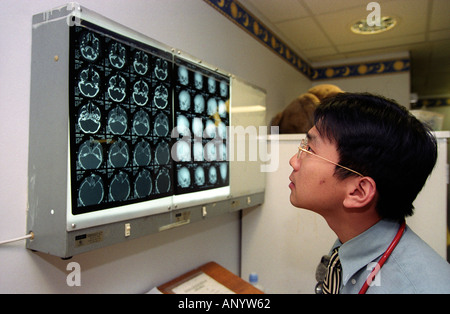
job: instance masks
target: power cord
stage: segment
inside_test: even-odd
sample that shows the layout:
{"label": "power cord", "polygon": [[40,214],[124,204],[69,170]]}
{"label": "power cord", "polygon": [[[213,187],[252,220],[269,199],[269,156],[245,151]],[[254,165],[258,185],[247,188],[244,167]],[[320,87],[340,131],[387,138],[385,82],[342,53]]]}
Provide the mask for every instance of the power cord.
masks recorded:
{"label": "power cord", "polygon": [[0,241],[0,245],[1,245],[22,240],[29,239],[27,238],[34,239],[34,234],[35,233],[31,232],[29,234],[24,236],[8,240]]}

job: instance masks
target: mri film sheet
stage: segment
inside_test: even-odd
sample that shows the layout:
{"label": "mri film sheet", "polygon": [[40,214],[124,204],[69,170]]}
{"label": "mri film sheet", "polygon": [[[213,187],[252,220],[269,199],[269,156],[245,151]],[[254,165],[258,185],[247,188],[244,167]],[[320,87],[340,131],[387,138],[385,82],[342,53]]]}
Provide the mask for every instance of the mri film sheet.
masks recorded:
{"label": "mri film sheet", "polygon": [[174,123],[178,137],[175,141],[173,148],[173,155],[175,163],[174,169],[175,195],[212,189],[229,185],[229,170],[228,151],[226,146],[227,132],[229,124],[229,105],[230,83],[229,78],[218,73],[196,65],[180,58],[175,58],[175,62],[173,79],[174,83]]}
{"label": "mri film sheet", "polygon": [[171,55],[154,47],[139,43],[98,27],[92,28],[74,25],[70,30],[71,57],[70,68],[70,135],[72,194],[72,213],[75,215],[158,198],[173,195],[173,164],[170,158],[172,119],[172,103],[171,82],[172,66]]}

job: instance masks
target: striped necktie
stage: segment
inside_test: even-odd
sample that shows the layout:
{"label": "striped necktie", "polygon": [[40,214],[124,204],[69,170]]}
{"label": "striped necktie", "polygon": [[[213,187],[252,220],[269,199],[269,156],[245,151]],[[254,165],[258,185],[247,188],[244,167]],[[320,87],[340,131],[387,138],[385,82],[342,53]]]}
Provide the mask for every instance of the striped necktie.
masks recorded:
{"label": "striped necktie", "polygon": [[328,266],[327,271],[323,285],[323,294],[338,294],[341,282],[341,270],[342,272],[341,264],[339,260],[338,249],[340,248],[335,248],[332,253]]}

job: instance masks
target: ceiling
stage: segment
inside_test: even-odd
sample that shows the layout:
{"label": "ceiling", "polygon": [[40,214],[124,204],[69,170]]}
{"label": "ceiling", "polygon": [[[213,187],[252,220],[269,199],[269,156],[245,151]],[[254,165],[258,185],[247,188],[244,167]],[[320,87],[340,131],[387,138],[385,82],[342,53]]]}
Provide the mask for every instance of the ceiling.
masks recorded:
{"label": "ceiling", "polygon": [[385,32],[373,35],[357,35],[350,31],[350,25],[356,21],[367,17],[372,12],[365,9],[370,0],[240,0],[239,2],[257,17],[270,29],[282,39],[297,53],[312,65],[331,63],[339,60],[345,65],[345,59],[408,51],[411,58],[411,93],[417,93],[420,98],[450,97],[450,20],[448,16],[450,12],[450,0],[378,0],[381,11],[381,16],[392,16],[398,19],[397,25],[392,29]]}

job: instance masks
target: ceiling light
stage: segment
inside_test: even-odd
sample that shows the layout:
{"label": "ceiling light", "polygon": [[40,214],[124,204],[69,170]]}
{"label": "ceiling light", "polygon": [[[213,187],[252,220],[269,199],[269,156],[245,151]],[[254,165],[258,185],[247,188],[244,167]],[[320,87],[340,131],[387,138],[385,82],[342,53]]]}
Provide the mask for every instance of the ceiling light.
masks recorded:
{"label": "ceiling light", "polygon": [[367,22],[367,19],[362,19],[354,23],[351,27],[351,31],[357,34],[368,35],[373,34],[377,34],[388,30],[393,28],[397,23],[397,19],[393,17],[385,16],[380,19],[380,25],[369,26]]}

